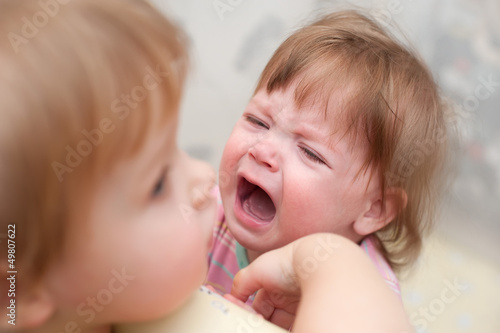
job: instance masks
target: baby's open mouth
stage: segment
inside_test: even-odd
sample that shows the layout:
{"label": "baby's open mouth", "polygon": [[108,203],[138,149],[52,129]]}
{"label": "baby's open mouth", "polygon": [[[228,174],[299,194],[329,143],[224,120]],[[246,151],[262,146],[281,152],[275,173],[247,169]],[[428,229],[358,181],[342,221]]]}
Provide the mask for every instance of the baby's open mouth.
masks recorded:
{"label": "baby's open mouth", "polygon": [[274,217],[276,213],[275,205],[270,197],[263,189],[256,185],[251,183],[242,177],[238,182],[237,195],[240,201],[242,209],[248,214],[255,218],[264,222],[270,222]]}

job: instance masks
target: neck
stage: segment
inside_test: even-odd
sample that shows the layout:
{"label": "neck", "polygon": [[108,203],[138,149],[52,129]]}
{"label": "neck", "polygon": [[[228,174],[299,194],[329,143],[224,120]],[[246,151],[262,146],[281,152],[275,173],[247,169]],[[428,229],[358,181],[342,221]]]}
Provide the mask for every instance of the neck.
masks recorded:
{"label": "neck", "polygon": [[260,252],[257,252],[252,250],[246,249],[247,255],[247,257],[250,264],[252,262],[263,253]]}

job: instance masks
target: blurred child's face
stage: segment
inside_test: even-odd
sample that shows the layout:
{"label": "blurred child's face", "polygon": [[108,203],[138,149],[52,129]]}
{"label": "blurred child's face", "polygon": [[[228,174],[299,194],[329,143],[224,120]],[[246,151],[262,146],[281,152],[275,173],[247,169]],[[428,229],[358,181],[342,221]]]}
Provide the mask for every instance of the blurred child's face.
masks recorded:
{"label": "blurred child's face", "polygon": [[209,192],[214,183],[214,173],[208,165],[190,158],[176,147],[176,119],[159,130],[152,131],[137,155],[117,164],[106,178],[102,179],[93,193],[88,220],[77,217],[70,222],[68,241],[63,257],[49,273],[47,280],[53,295],[62,310],[76,318],[78,327],[152,319],[164,315],[181,304],[204,280],[207,267],[207,253],[210,246],[216,204],[214,198]]}
{"label": "blurred child's face", "polygon": [[263,88],[253,97],[234,129],[226,145],[221,162],[220,187],[228,226],[236,238],[243,246],[257,254],[282,246],[302,236],[316,232],[335,232],[356,241],[361,237],[354,232],[353,223],[363,217],[370,206],[370,202],[379,194],[378,183],[375,176],[370,183],[367,174],[355,175],[360,170],[367,147],[358,139],[355,147],[350,147],[348,138],[342,136],[343,130],[333,131],[340,96],[332,96],[328,104],[328,117],[324,118],[324,104],[306,105],[299,110],[294,100],[294,84],[289,89],[276,91],[269,94]]}

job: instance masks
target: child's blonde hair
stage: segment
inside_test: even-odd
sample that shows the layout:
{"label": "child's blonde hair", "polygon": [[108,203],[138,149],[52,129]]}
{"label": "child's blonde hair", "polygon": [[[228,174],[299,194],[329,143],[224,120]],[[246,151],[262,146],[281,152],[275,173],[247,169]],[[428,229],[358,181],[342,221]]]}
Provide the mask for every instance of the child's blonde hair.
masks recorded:
{"label": "child's blonde hair", "polygon": [[296,104],[300,107],[311,101],[323,103],[326,112],[333,90],[342,92],[341,112],[326,116],[337,130],[344,130],[354,145],[356,140],[363,140],[369,147],[361,172],[367,172],[380,178],[383,196],[385,189],[393,187],[403,188],[407,195],[407,205],[400,204],[398,217],[377,233],[381,250],[390,264],[396,269],[412,262],[420,251],[423,235],[433,223],[441,190],[443,165],[447,152],[447,126],[444,108],[431,74],[424,63],[373,20],[357,11],[341,11],[327,15],[295,32],[277,49],[261,75],[255,92],[263,88],[269,93],[275,90],[288,88],[292,82],[297,82],[295,93]]}
{"label": "child's blonde hair", "polygon": [[[126,158],[136,152],[147,132],[154,126],[176,120],[187,64],[187,56],[182,33],[147,2],[142,0],[84,0],[41,2],[34,0],[0,0],[0,30],[5,37],[0,42],[0,195],[0,234],[6,234],[8,225],[16,225],[16,266],[24,288],[40,279],[51,263],[61,254],[67,222],[75,214],[85,214],[84,204],[88,198],[93,182],[108,171],[120,159]],[[0,256],[2,264],[6,262],[7,240],[2,238]]]}

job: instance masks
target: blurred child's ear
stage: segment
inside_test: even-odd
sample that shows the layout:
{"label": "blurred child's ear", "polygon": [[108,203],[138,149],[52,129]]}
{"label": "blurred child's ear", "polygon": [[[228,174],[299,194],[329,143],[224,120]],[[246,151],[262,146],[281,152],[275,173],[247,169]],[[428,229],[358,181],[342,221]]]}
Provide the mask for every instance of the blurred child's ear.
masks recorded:
{"label": "blurred child's ear", "polygon": [[381,198],[375,200],[369,203],[367,210],[354,222],[354,230],[358,235],[365,236],[373,233],[381,229],[394,220],[398,213],[406,207],[407,203],[407,194],[402,188],[391,188],[386,190],[384,203]]}
{"label": "blurred child's ear", "polygon": [[[15,308],[15,318],[15,325],[12,324],[12,318],[9,317],[9,311],[7,308],[7,318],[3,318],[0,321],[0,331],[8,330],[10,329],[15,331],[19,330],[22,331],[36,328],[43,325],[46,321],[50,319],[55,310],[54,302],[52,300],[48,292],[43,287],[39,287],[27,293],[21,292],[16,292],[15,302],[14,304]],[[13,307],[9,298],[7,306]]]}

